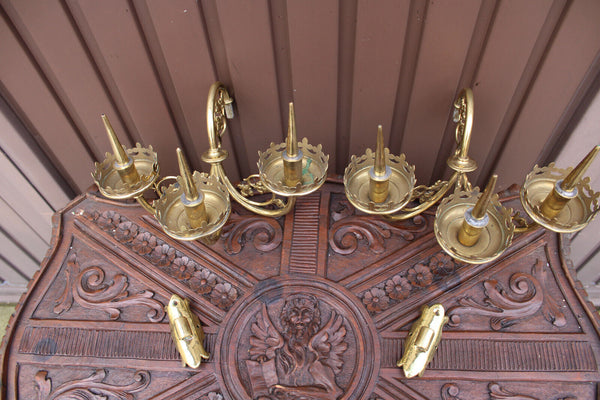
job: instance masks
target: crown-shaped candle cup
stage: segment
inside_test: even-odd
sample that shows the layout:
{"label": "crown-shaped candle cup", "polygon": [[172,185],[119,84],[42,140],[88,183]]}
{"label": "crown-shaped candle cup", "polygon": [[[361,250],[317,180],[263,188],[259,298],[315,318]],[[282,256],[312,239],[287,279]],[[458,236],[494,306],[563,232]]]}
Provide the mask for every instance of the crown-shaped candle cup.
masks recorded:
{"label": "crown-shaped candle cup", "polygon": [[572,233],[583,229],[592,219],[600,208],[598,200],[600,192],[594,192],[590,186],[590,177],[582,177],[600,150],[600,145],[594,147],[582,161],[575,168],[559,169],[553,163],[541,168],[536,165],[533,170],[527,176],[520,192],[521,201],[525,210],[534,221],[548,229],[562,233]]}
{"label": "crown-shaped candle cup", "polygon": [[177,149],[178,158],[181,175],[177,177],[177,182],[168,186],[162,193],[161,197],[154,202],[156,218],[168,235],[179,240],[192,240],[203,238],[212,243],[211,237],[216,238],[229,216],[231,208],[227,188],[219,181],[217,177],[195,171],[192,175],[181,149]]}
{"label": "crown-shaped candle cup", "polygon": [[434,231],[438,242],[443,249],[454,258],[467,263],[479,264],[491,261],[498,257],[510,246],[514,233],[514,227],[511,216],[512,210],[502,206],[498,199],[498,195],[493,193],[497,176],[494,175],[487,186],[485,191],[481,195],[478,187],[471,191],[457,191],[443,200],[438,207],[435,218]]}
{"label": "crown-shaped candle cup", "polygon": [[289,124],[286,142],[278,144],[271,143],[270,147],[264,152],[258,152],[259,156],[258,165],[260,178],[266,187],[272,192],[279,195],[289,197],[306,195],[319,189],[325,181],[327,173],[329,156],[324,154],[321,145],[315,146],[309,144],[305,137],[301,142],[297,142],[294,110],[293,103],[289,103]]}
{"label": "crown-shaped candle cup", "polygon": [[153,185],[159,175],[159,166],[157,156],[152,147],[144,148],[138,142],[134,148],[126,149],[120,143],[107,117],[103,113],[102,118],[114,153],[106,153],[105,160],[95,163],[95,169],[92,176],[102,195],[111,199],[126,199],[139,196]]}
{"label": "crown-shaped candle cup", "polygon": [[374,214],[388,214],[393,213],[401,209],[411,200],[411,196],[416,180],[414,172],[415,168],[407,163],[404,154],[397,156],[390,154],[389,149],[384,148],[381,124],[378,128],[376,151],[374,153],[369,147],[361,157],[353,155],[349,164],[345,169],[344,180],[345,191],[348,199],[356,208],[364,212]]}

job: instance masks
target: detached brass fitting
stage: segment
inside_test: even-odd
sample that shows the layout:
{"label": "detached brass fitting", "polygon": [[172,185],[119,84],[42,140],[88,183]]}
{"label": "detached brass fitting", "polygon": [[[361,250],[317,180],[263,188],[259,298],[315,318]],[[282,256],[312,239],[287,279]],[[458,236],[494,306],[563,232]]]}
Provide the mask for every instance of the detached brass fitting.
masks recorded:
{"label": "detached brass fitting", "polygon": [[571,199],[577,197],[578,193],[577,185],[593,161],[595,157],[600,150],[600,145],[596,145],[572,171],[568,175],[565,179],[556,181],[553,190],[549,193],[540,206],[540,212],[546,217],[551,220],[557,216]]}
{"label": "detached brass fitting", "polygon": [[204,348],[203,344],[205,336],[199,320],[197,316],[191,312],[188,300],[173,294],[168,304],[165,308],[168,315],[172,338],[182,358],[182,366],[187,365],[192,368],[197,368],[200,366],[202,359],[207,359],[211,356]]}
{"label": "detached brass fitting", "polygon": [[369,199],[376,203],[380,203],[385,202],[389,194],[389,182],[391,174],[391,168],[386,163],[382,126],[378,125],[376,149],[373,167],[369,171]]}
{"label": "detached brass fitting", "polygon": [[479,239],[482,229],[486,227],[489,222],[489,217],[487,214],[487,210],[490,204],[492,194],[493,195],[498,176],[495,173],[490,179],[486,187],[484,192],[478,200],[474,207],[466,210],[461,228],[458,233],[458,239],[461,244],[468,247],[475,245]]}
{"label": "detached brass fitting", "polygon": [[288,133],[286,140],[286,149],[282,154],[284,169],[284,183],[286,186],[293,187],[302,182],[302,165],[303,155],[302,151],[298,149],[295,120],[294,107],[292,101],[289,104],[289,110]]}
{"label": "detached brass fitting", "polygon": [[181,177],[180,181],[183,191],[181,198],[181,202],[184,206],[185,212],[188,218],[191,228],[197,228],[201,227],[203,223],[207,223],[208,219],[204,202],[204,197],[203,193],[198,191],[193,181],[189,166],[185,158],[181,149],[177,147],[177,155]]}
{"label": "detached brass fitting", "polygon": [[110,143],[115,157],[114,167],[123,182],[128,184],[133,185],[140,181],[140,177],[136,168],[134,161],[127,154],[125,150],[119,141],[108,119],[104,113],[101,116],[106,130],[108,134]]}

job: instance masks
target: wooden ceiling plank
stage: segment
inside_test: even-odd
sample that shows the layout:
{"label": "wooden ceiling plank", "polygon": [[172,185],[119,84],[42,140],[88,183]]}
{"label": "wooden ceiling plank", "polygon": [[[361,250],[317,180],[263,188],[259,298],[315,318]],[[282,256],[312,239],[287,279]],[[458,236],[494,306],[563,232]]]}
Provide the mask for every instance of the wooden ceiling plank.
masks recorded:
{"label": "wooden ceiling plank", "polygon": [[[560,120],[563,111],[575,95],[580,83],[600,48],[600,26],[597,22],[600,17],[600,3],[594,0],[573,2],[570,6],[524,103],[495,169],[502,174],[499,178],[499,187],[507,186],[509,182],[522,182],[543,149],[555,126]],[[528,144],[523,146],[525,136]]]}
{"label": "wooden ceiling plank", "polygon": [[378,2],[376,7],[369,1],[359,1],[358,5],[356,35],[354,67],[349,154],[359,156],[365,153],[366,148],[374,149],[378,125],[382,125],[385,143],[390,143],[390,133],[395,136],[398,132],[392,132],[392,124],[397,96],[396,90],[400,77],[400,65],[404,62],[403,53],[408,19],[416,16],[409,17],[410,2],[399,2],[391,0]]}
{"label": "wooden ceiling plank", "polygon": [[173,123],[167,102],[163,95],[158,77],[149,52],[146,48],[145,39],[137,23],[135,12],[126,2],[89,2],[72,0],[67,2],[76,23],[118,107],[127,128],[135,139],[140,141],[145,146],[151,145],[158,151],[161,168],[161,175],[175,175],[178,170],[175,150],[180,145],[176,128]]}
{"label": "wooden ceiling plank", "polygon": [[[422,40],[408,112],[402,146],[402,150],[407,156],[408,163],[415,164],[418,184],[429,184],[444,177],[431,177],[448,119],[452,118],[452,105],[461,74],[480,6],[478,1],[467,0],[460,2],[437,2],[429,4]],[[451,154],[442,154],[441,157],[448,158]]]}
{"label": "wooden ceiling plank", "polygon": [[[309,142],[314,145],[322,144],[324,153],[330,154],[329,165],[333,169],[336,164],[335,151],[335,138],[337,114],[338,56],[339,7],[337,0],[313,0],[300,2],[287,0],[288,12],[289,40],[293,86],[293,99],[295,107],[298,140],[307,137]],[[313,29],[316,25],[321,29]]]}

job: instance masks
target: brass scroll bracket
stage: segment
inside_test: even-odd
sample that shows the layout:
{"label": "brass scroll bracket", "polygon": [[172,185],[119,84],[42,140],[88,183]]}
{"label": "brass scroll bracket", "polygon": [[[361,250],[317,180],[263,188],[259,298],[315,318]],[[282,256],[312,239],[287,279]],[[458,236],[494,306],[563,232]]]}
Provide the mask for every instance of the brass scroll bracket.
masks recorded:
{"label": "brass scroll bracket", "polygon": [[397,367],[402,367],[406,378],[411,378],[418,375],[422,376],[428,364],[432,360],[440,341],[443,327],[448,321],[444,308],[441,304],[435,304],[430,307],[424,305],[421,310],[421,316],[412,326],[405,343],[403,356],[397,363]]}
{"label": "brass scroll bracket", "polygon": [[205,336],[199,320],[197,316],[191,312],[189,305],[189,301],[174,294],[165,308],[168,315],[171,331],[172,338],[182,358],[182,366],[187,365],[192,368],[197,368],[200,366],[202,359],[207,359],[211,356],[204,348],[203,344]]}

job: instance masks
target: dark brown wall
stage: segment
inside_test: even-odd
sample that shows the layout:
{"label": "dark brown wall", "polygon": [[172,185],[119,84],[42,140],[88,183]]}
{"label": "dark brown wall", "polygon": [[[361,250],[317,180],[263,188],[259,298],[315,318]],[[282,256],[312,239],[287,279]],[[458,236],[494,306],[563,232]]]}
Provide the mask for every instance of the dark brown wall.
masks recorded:
{"label": "dark brown wall", "polygon": [[463,1],[329,0],[252,1],[214,0],[162,0],[46,1],[0,0],[0,93],[74,193],[91,185],[90,170],[109,148],[99,114],[106,113],[125,144],[141,143],[158,148],[163,174],[175,173],[175,147],[183,146],[195,169],[206,169],[198,157],[207,147],[205,115],[206,92],[213,81],[221,80],[233,91],[237,104],[237,117],[226,136],[225,146],[233,155],[226,164],[233,181],[256,171],[257,151],[284,136],[288,101],[295,101],[299,136],[307,136],[311,143],[321,143],[330,155],[330,172],[342,173],[351,154],[362,154],[366,146],[373,146],[377,123],[383,125],[388,145],[394,153],[406,152],[408,160],[416,165],[418,182],[426,184],[444,176],[446,159],[455,144],[449,106],[462,86],[472,86],[475,97],[475,120],[471,154],[481,166],[471,177],[478,184],[496,170],[502,186],[521,181],[536,161],[547,161],[568,134],[582,107],[597,90],[600,42],[600,3],[596,0]]}

